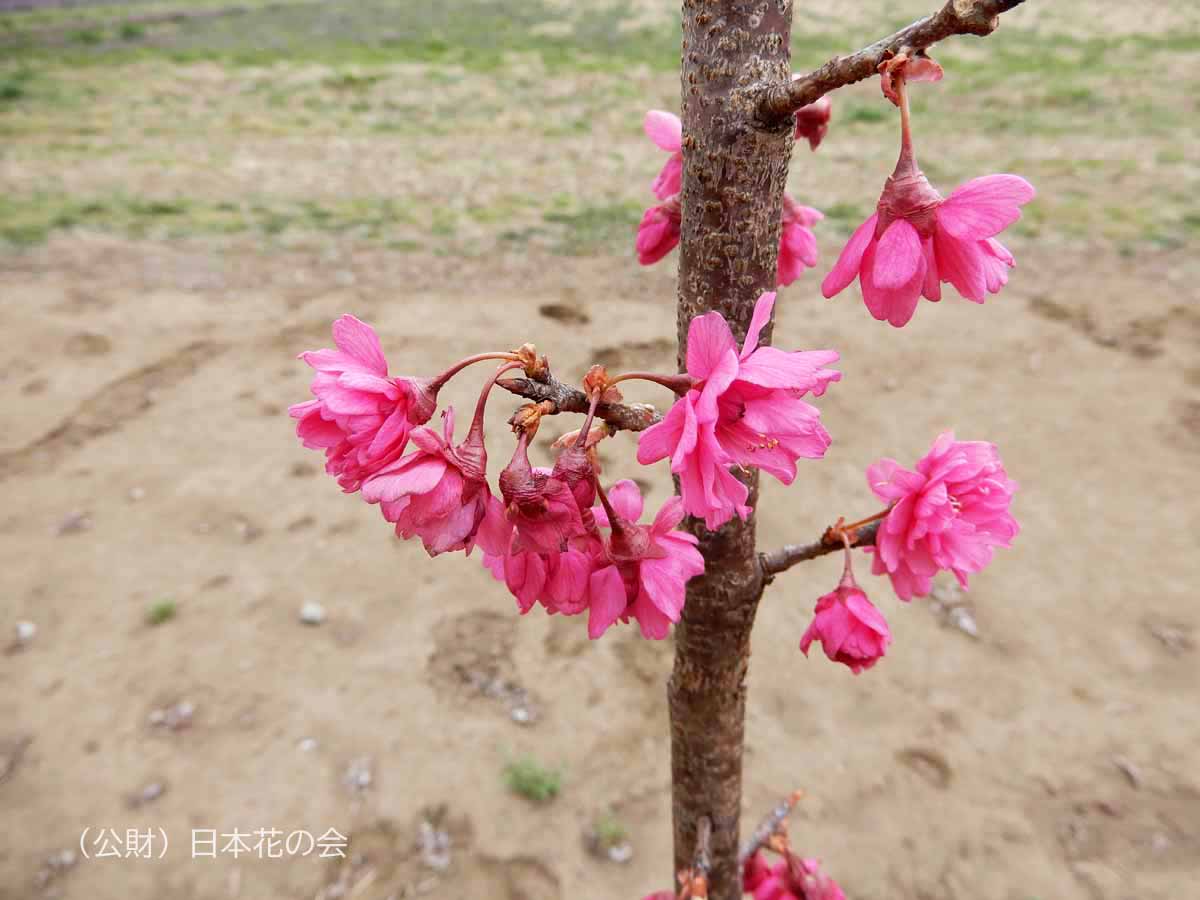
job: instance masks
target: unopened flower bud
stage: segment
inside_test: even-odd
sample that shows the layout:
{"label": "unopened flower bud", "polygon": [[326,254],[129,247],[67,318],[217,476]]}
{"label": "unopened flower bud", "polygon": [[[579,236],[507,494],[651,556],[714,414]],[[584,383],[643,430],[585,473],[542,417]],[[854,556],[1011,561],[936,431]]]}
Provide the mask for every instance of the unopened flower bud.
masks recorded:
{"label": "unopened flower bud", "polygon": [[526,376],[535,379],[544,379],[549,373],[549,365],[545,356],[537,354],[536,347],[531,343],[525,343],[515,351],[520,361],[523,365]]}

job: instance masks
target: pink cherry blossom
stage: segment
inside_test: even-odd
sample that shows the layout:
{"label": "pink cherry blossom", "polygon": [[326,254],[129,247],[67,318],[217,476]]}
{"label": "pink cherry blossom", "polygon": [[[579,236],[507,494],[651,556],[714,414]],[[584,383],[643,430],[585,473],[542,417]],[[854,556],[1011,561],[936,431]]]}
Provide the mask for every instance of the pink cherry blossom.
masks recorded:
{"label": "pink cherry blossom", "polygon": [[965,589],[969,574],[981,571],[992,559],[995,547],[1009,547],[1020,529],[1009,509],[1017,484],[1008,477],[993,443],[957,441],[949,430],[938,437],[928,454],[916,463],[916,472],[905,469],[892,459],[881,459],[867,469],[868,484],[878,497],[892,505],[878,529],[873,557],[873,573],[887,573],[898,596],[904,600],[930,594],[933,575],[942,569],[951,571]]}
{"label": "pink cherry blossom", "polygon": [[1013,256],[995,237],[1020,218],[1020,206],[1032,200],[1036,192],[1026,180],[1011,174],[990,175],[970,180],[945,199],[933,188],[919,168],[913,155],[904,79],[897,78],[902,118],[902,149],[895,170],[886,183],[874,213],[854,232],[821,287],[825,298],[833,297],[858,278],[866,306],[875,318],[901,328],[911,319],[921,296],[933,302],[941,299],[941,282],[951,283],[963,298],[982,304],[988,293],[998,293],[1007,281],[1008,269],[1016,265]]}
{"label": "pink cherry blossom", "polygon": [[771,868],[761,851],[756,851],[743,863],[743,893],[752,893],[765,881],[772,876]]}
{"label": "pink cherry blossom", "polygon": [[603,505],[592,509],[597,525],[610,531],[604,543],[603,554],[589,575],[589,637],[596,640],[615,622],[636,619],[645,638],[662,639],[668,635],[671,623],[678,622],[685,603],[685,585],[689,579],[704,573],[704,561],[698,550],[695,536],[675,529],[685,514],[679,497],[668,498],[650,526],[638,525],[643,509],[643,500],[636,484],[624,479],[616,483],[607,494],[601,494]]}
{"label": "pink cherry blossom", "polygon": [[759,468],[789,485],[795,478],[797,459],[822,457],[831,440],[819,420],[819,411],[801,398],[808,393],[821,397],[829,383],[839,380],[842,373],[825,367],[839,359],[835,351],[788,352],[757,343],[762,330],[770,320],[776,294],[768,291],[758,299],[741,352],[724,317],[714,311],[694,319],[689,327],[687,372],[695,381],[694,387],[675,403],[661,422],[644,431],[639,441],[638,462],[648,464],[670,457],[672,472],[679,475],[684,508],[689,514],[704,518],[710,530],[728,521],[735,513],[745,518],[746,488],[729,473],[729,465]]}
{"label": "pink cherry blossom", "polygon": [[594,567],[595,552],[589,550],[587,542],[573,541],[585,549],[571,548],[563,552],[547,553],[519,548],[510,542],[504,551],[493,553],[485,550],[484,564],[497,580],[503,581],[516,600],[521,613],[526,615],[538,602],[551,614],[559,613],[570,616],[584,612],[588,603],[588,578]]}
{"label": "pink cherry blossom", "polygon": [[711,312],[693,319],[689,326],[687,372],[696,382],[695,386],[675,402],[662,421],[641,433],[637,457],[643,466],[670,457],[672,472],[680,477],[682,504],[688,514],[704,518],[708,528],[715,529],[737,514],[744,519],[750,513],[746,503],[749,490],[728,471],[732,460],[717,440],[715,427],[718,416],[718,400],[737,376],[739,359],[728,325],[719,313]]}
{"label": "pink cherry blossom", "polygon": [[844,664],[856,675],[871,667],[883,656],[892,639],[886,620],[857,585],[848,566],[842,580],[834,591],[819,598],[815,610],[815,617],[801,638],[800,649],[806,656],[813,641],[819,641],[827,657],[832,661]]}
{"label": "pink cherry blossom", "polygon": [[810,227],[825,218],[817,209],[797,204],[790,195],[784,193],[781,235],[778,257],[777,282],[779,286],[787,286],[796,280],[806,267],[814,267],[817,262],[817,242]]}
{"label": "pink cherry blossom", "polygon": [[570,539],[585,534],[578,505],[568,484],[543,471],[533,470],[527,455],[528,433],[521,431],[513,458],[499,478],[500,491],[504,499],[508,519],[513,522],[522,547],[542,552],[555,553],[565,550]]}
{"label": "pink cherry blossom", "polygon": [[410,436],[417,450],[387,465],[366,479],[362,486],[363,498],[371,503],[379,503],[385,519],[395,524],[397,535],[406,539],[419,535],[429,556],[456,550],[472,551],[481,522],[490,507],[499,507],[498,501],[492,496],[486,480],[486,455],[481,428],[473,427],[467,439],[456,447],[452,446],[454,426],[453,407],[443,412],[443,435],[424,426],[413,429]]}
{"label": "pink cherry blossom", "polygon": [[437,387],[432,379],[388,376],[387,364],[378,337],[371,327],[350,315],[343,315],[332,324],[335,349],[325,349],[299,354],[316,372],[310,388],[316,399],[291,406],[288,413],[298,421],[297,434],[305,447],[324,450],[327,458],[326,469],[346,492],[356,492],[366,478],[399,458],[405,450],[411,429],[428,421],[435,411]]}
{"label": "pink cherry blossom", "polygon": [[845,895],[835,881],[821,871],[818,860],[792,857],[779,861],[753,891],[753,900],[845,900]]}
{"label": "pink cherry blossom", "polygon": [[[825,367],[840,359],[837,351],[827,350],[790,352],[757,344],[761,331],[770,321],[776,296],[775,292],[765,292],[757,301],[741,352],[736,376],[719,398],[715,434],[722,449],[737,465],[759,468],[788,485],[795,479],[797,459],[822,457],[832,440],[819,421],[819,410],[800,399],[807,394],[822,396],[830,383],[841,379],[841,372]],[[733,344],[733,337],[723,319],[727,336],[721,339]]]}
{"label": "pink cherry blossom", "polygon": [[[608,433],[604,429],[592,440],[591,418],[590,414],[584,429],[574,435],[575,439],[559,454],[551,473],[551,477],[565,484],[571,492],[581,513],[586,529],[587,523],[587,514],[595,501],[595,470],[588,448]],[[580,437],[584,432],[587,436],[582,441]]]}
{"label": "pink cherry blossom", "polygon": [[576,495],[592,499],[578,484],[573,492],[570,481],[576,474],[570,464],[565,467],[568,473],[529,466],[525,433],[521,434],[514,458],[499,480],[506,502],[498,518],[488,516],[480,530],[480,543],[486,542],[484,563],[498,580],[502,580],[518,602],[520,613],[527,614],[538,602],[551,614],[575,615],[587,608],[588,577],[601,550],[590,509],[580,509]]}
{"label": "pink cherry blossom", "polygon": [[635,247],[640,265],[651,265],[659,261],[672,251],[680,241],[681,217],[679,198],[675,193],[661,203],[650,207],[645,211],[637,232]]}
{"label": "pink cherry blossom", "polygon": [[[829,97],[822,97],[812,103],[805,106],[796,112],[795,138],[798,142],[802,138],[808,140],[812,151],[817,149],[828,130],[832,107]],[[803,76],[795,75],[794,80]]]}
{"label": "pink cherry blossom", "polygon": [[672,113],[660,110],[649,110],[644,118],[644,129],[648,137],[661,149],[671,154],[652,184],[652,191],[659,200],[664,200],[680,192],[682,172],[682,128],[680,119]]}

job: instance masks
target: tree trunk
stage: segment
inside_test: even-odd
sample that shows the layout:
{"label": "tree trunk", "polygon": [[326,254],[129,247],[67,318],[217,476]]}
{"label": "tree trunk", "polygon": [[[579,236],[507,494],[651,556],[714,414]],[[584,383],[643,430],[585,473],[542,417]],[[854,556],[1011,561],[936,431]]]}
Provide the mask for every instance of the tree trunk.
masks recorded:
{"label": "tree trunk", "polygon": [[[683,370],[688,323],[696,316],[715,309],[725,316],[739,340],[744,338],[757,297],[775,287],[782,198],[792,146],[791,120],[775,133],[754,128],[751,88],[766,81],[785,83],[789,78],[791,0],[684,0],[682,86],[683,153],[682,226],[678,294],[679,364]],[[701,521],[689,520],[688,527],[698,535],[708,571],[689,583],[682,620],[676,631],[676,656],[668,690],[671,725],[675,871],[691,866],[699,818],[707,815],[712,823],[709,897],[713,900],[739,900],[742,883],[737,862],[746,681],[752,625],[763,584],[755,546],[754,516],[747,523],[735,519],[715,533],[706,531]],[[757,474],[746,476],[752,507],[757,499]],[[770,326],[763,331],[761,343],[770,342]]]}

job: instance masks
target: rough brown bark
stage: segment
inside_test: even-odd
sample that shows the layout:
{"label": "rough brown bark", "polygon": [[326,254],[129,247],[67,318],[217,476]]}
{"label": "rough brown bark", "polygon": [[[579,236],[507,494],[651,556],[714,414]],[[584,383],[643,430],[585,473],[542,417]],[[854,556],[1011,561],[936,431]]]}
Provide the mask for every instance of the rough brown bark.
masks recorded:
{"label": "rough brown bark", "polygon": [[[758,295],[774,289],[783,191],[792,147],[792,121],[770,130],[754,126],[755,99],[764,82],[784,83],[789,79],[790,0],[684,0],[682,90],[683,152],[682,219],[678,295],[679,363],[683,370],[688,326],[693,317],[715,309],[723,314],[740,340],[744,336]],[[709,897],[713,900],[739,900],[741,891],[738,850],[744,714],[750,633],[764,580],[756,551],[754,516],[744,524],[736,519],[712,534],[699,522],[688,520],[706,560],[707,574],[689,582],[684,613],[675,633],[676,655],[668,690],[671,724],[675,872],[689,868],[702,817],[712,823]],[[757,500],[757,479],[749,476],[750,505]]]}

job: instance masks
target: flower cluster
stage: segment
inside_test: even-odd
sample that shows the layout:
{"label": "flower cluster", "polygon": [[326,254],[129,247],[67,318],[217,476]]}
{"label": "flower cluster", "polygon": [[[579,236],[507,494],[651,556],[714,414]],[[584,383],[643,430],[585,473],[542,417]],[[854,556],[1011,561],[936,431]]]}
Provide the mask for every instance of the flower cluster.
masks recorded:
{"label": "flower cluster", "polygon": [[981,571],[991,560],[995,547],[1009,547],[1020,529],[1009,508],[1017,486],[1008,476],[993,443],[956,441],[952,432],[945,432],[938,437],[929,452],[910,471],[887,457],[868,467],[867,478],[872,491],[889,506],[882,512],[852,526],[837,525],[830,531],[847,545],[843,578],[835,590],[817,600],[814,619],[802,637],[800,646],[805,655],[813,641],[819,641],[829,659],[847,665],[856,675],[876,664],[892,641],[887,622],[853,579],[850,546],[857,527],[878,520],[875,544],[864,549],[872,555],[872,574],[887,574],[897,595],[904,601],[930,594],[934,575],[941,571],[951,571],[965,589],[969,574]]}
{"label": "flower cluster", "polygon": [[[912,140],[906,82],[941,80],[942,68],[928,56],[899,54],[880,64],[882,91],[901,111],[901,152],[894,171],[885,184],[874,213],[855,230],[820,287],[825,298],[833,297],[858,279],[865,304],[873,317],[899,328],[910,322],[921,296],[933,302],[941,300],[941,285],[948,282],[964,298],[979,303],[1001,290],[1016,259],[996,237],[1020,218],[1020,207],[1032,200],[1036,192],[1026,180],[1011,174],[990,175],[968,181],[945,198],[934,189],[916,163]],[[670,113],[653,109],[645,116],[645,133],[670,156],[651,186],[658,203],[645,210],[635,243],[640,264],[651,265],[663,259],[679,243],[681,231],[682,131],[679,118]],[[789,285],[817,262],[817,243],[811,227],[823,218],[820,211],[801,205],[785,192],[776,280],[780,286]],[[823,97],[796,113],[795,137],[807,139],[814,151],[828,131],[831,104]]]}
{"label": "flower cluster", "polygon": [[[332,326],[335,347],[300,354],[313,371],[312,399],[289,408],[303,446],[324,451],[327,470],[344,490],[376,505],[401,539],[419,538],[430,557],[481,547],[482,564],[513,595],[521,615],[540,605],[549,615],[587,616],[587,635],[596,640],[617,623],[636,623],[643,637],[661,641],[682,618],[688,582],[706,572],[697,536],[678,527],[688,515],[714,530],[752,513],[745,473],[759,469],[787,485],[796,480],[798,460],[823,458],[832,441],[811,401],[841,379],[835,350],[781,350],[767,342],[777,294],[760,294],[740,347],[728,320],[714,311],[689,322],[683,374],[630,373],[613,377],[596,365],[583,380],[584,393],[560,405],[577,411],[590,402],[583,428],[559,439],[553,467],[534,467],[528,453],[542,416],[561,411],[552,399],[525,405],[510,419],[516,447],[492,490],[484,431],[485,407],[494,385],[539,396],[500,377],[515,369],[555,390],[546,361],[531,347],[466,357],[436,377],[391,376],[377,333],[353,316],[343,315]],[[893,642],[888,623],[854,578],[852,549],[864,543],[875,575],[887,575],[901,601],[929,595],[938,572],[951,572],[964,588],[1020,530],[1010,508],[1016,488],[992,443],[959,440],[947,430],[910,470],[887,457],[867,467],[868,484],[885,509],[849,526],[839,519],[816,547],[793,547],[761,557],[767,578],[793,562],[843,548],[846,561],[837,587],[820,597],[798,645],[806,657],[816,642],[828,658],[859,674],[877,665]],[[938,302],[944,282],[977,304],[1006,285],[1014,257],[997,239],[1035,194],[1032,185],[1015,175],[991,175],[969,181],[944,199],[920,170],[913,151],[906,83],[941,80],[941,67],[921,53],[890,55],[880,66],[882,93],[901,109],[901,154],[872,215],[855,230],[821,287],[830,298],[858,279],[866,307],[875,318],[900,328],[911,320],[921,297]],[[667,460],[680,490],[645,523],[642,492],[630,479],[602,486],[596,446],[630,408],[600,409],[621,400],[618,381],[648,380],[673,390],[675,400],[638,438],[637,459],[644,466]],[[683,141],[680,119],[654,109],[645,116],[645,133],[670,156],[650,187],[658,203],[646,209],[635,240],[638,259],[645,266],[662,260],[681,241]],[[756,850],[743,865],[743,888],[757,900],[846,900],[840,887],[812,860],[792,853],[783,830],[761,845],[781,855],[773,866]],[[787,286],[818,262],[814,227],[823,214],[783,194],[776,283]],[[443,409],[440,429],[430,426],[442,386],[464,368],[487,359],[501,363],[482,388],[464,439],[456,443],[454,408]],[[794,136],[816,150],[828,131],[831,107],[824,97],[796,114]],[[678,896],[699,898],[706,889],[702,871]]]}
{"label": "flower cluster", "polygon": [[[652,109],[645,115],[644,128],[647,135],[659,148],[670,154],[650,188],[659,202],[645,209],[634,245],[641,265],[652,265],[667,256],[679,243],[681,232],[682,126],[679,118],[672,113]],[[811,227],[824,217],[818,210],[799,204],[786,192],[783,199],[777,281],[780,286],[790,285],[807,268],[817,264],[817,243]],[[796,114],[796,139],[806,138],[815,151],[827,131],[831,107],[827,97],[813,103]]]}
{"label": "flower cluster", "polygon": [[[683,610],[686,582],[705,570],[694,536],[675,529],[684,516],[683,502],[675,496],[666,502],[650,524],[640,524],[644,501],[632,481],[619,481],[606,494],[599,483],[593,448],[597,435],[590,416],[576,438],[559,455],[553,469],[535,469],[528,459],[528,443],[536,429],[536,414],[521,420],[514,455],[499,477],[499,498],[491,492],[487,477],[488,458],[484,440],[484,413],[489,392],[502,372],[536,363],[520,353],[497,353],[468,358],[434,379],[390,377],[379,339],[371,327],[347,314],[332,325],[336,348],[300,354],[317,371],[311,386],[315,399],[290,408],[304,446],[326,450],[327,468],[347,492],[359,491],[367,502],[376,504],[401,539],[420,538],[429,556],[481,547],[485,566],[510,589],[523,613],[540,604],[551,614],[576,615],[588,611],[588,635],[596,639],[617,621],[636,621],[647,638],[664,639]],[[433,415],[439,388],[466,365],[486,359],[504,360],[481,393],[465,440],[454,444],[454,408],[444,410],[441,433],[425,425]],[[603,383],[594,392],[592,413],[604,388]]]}

